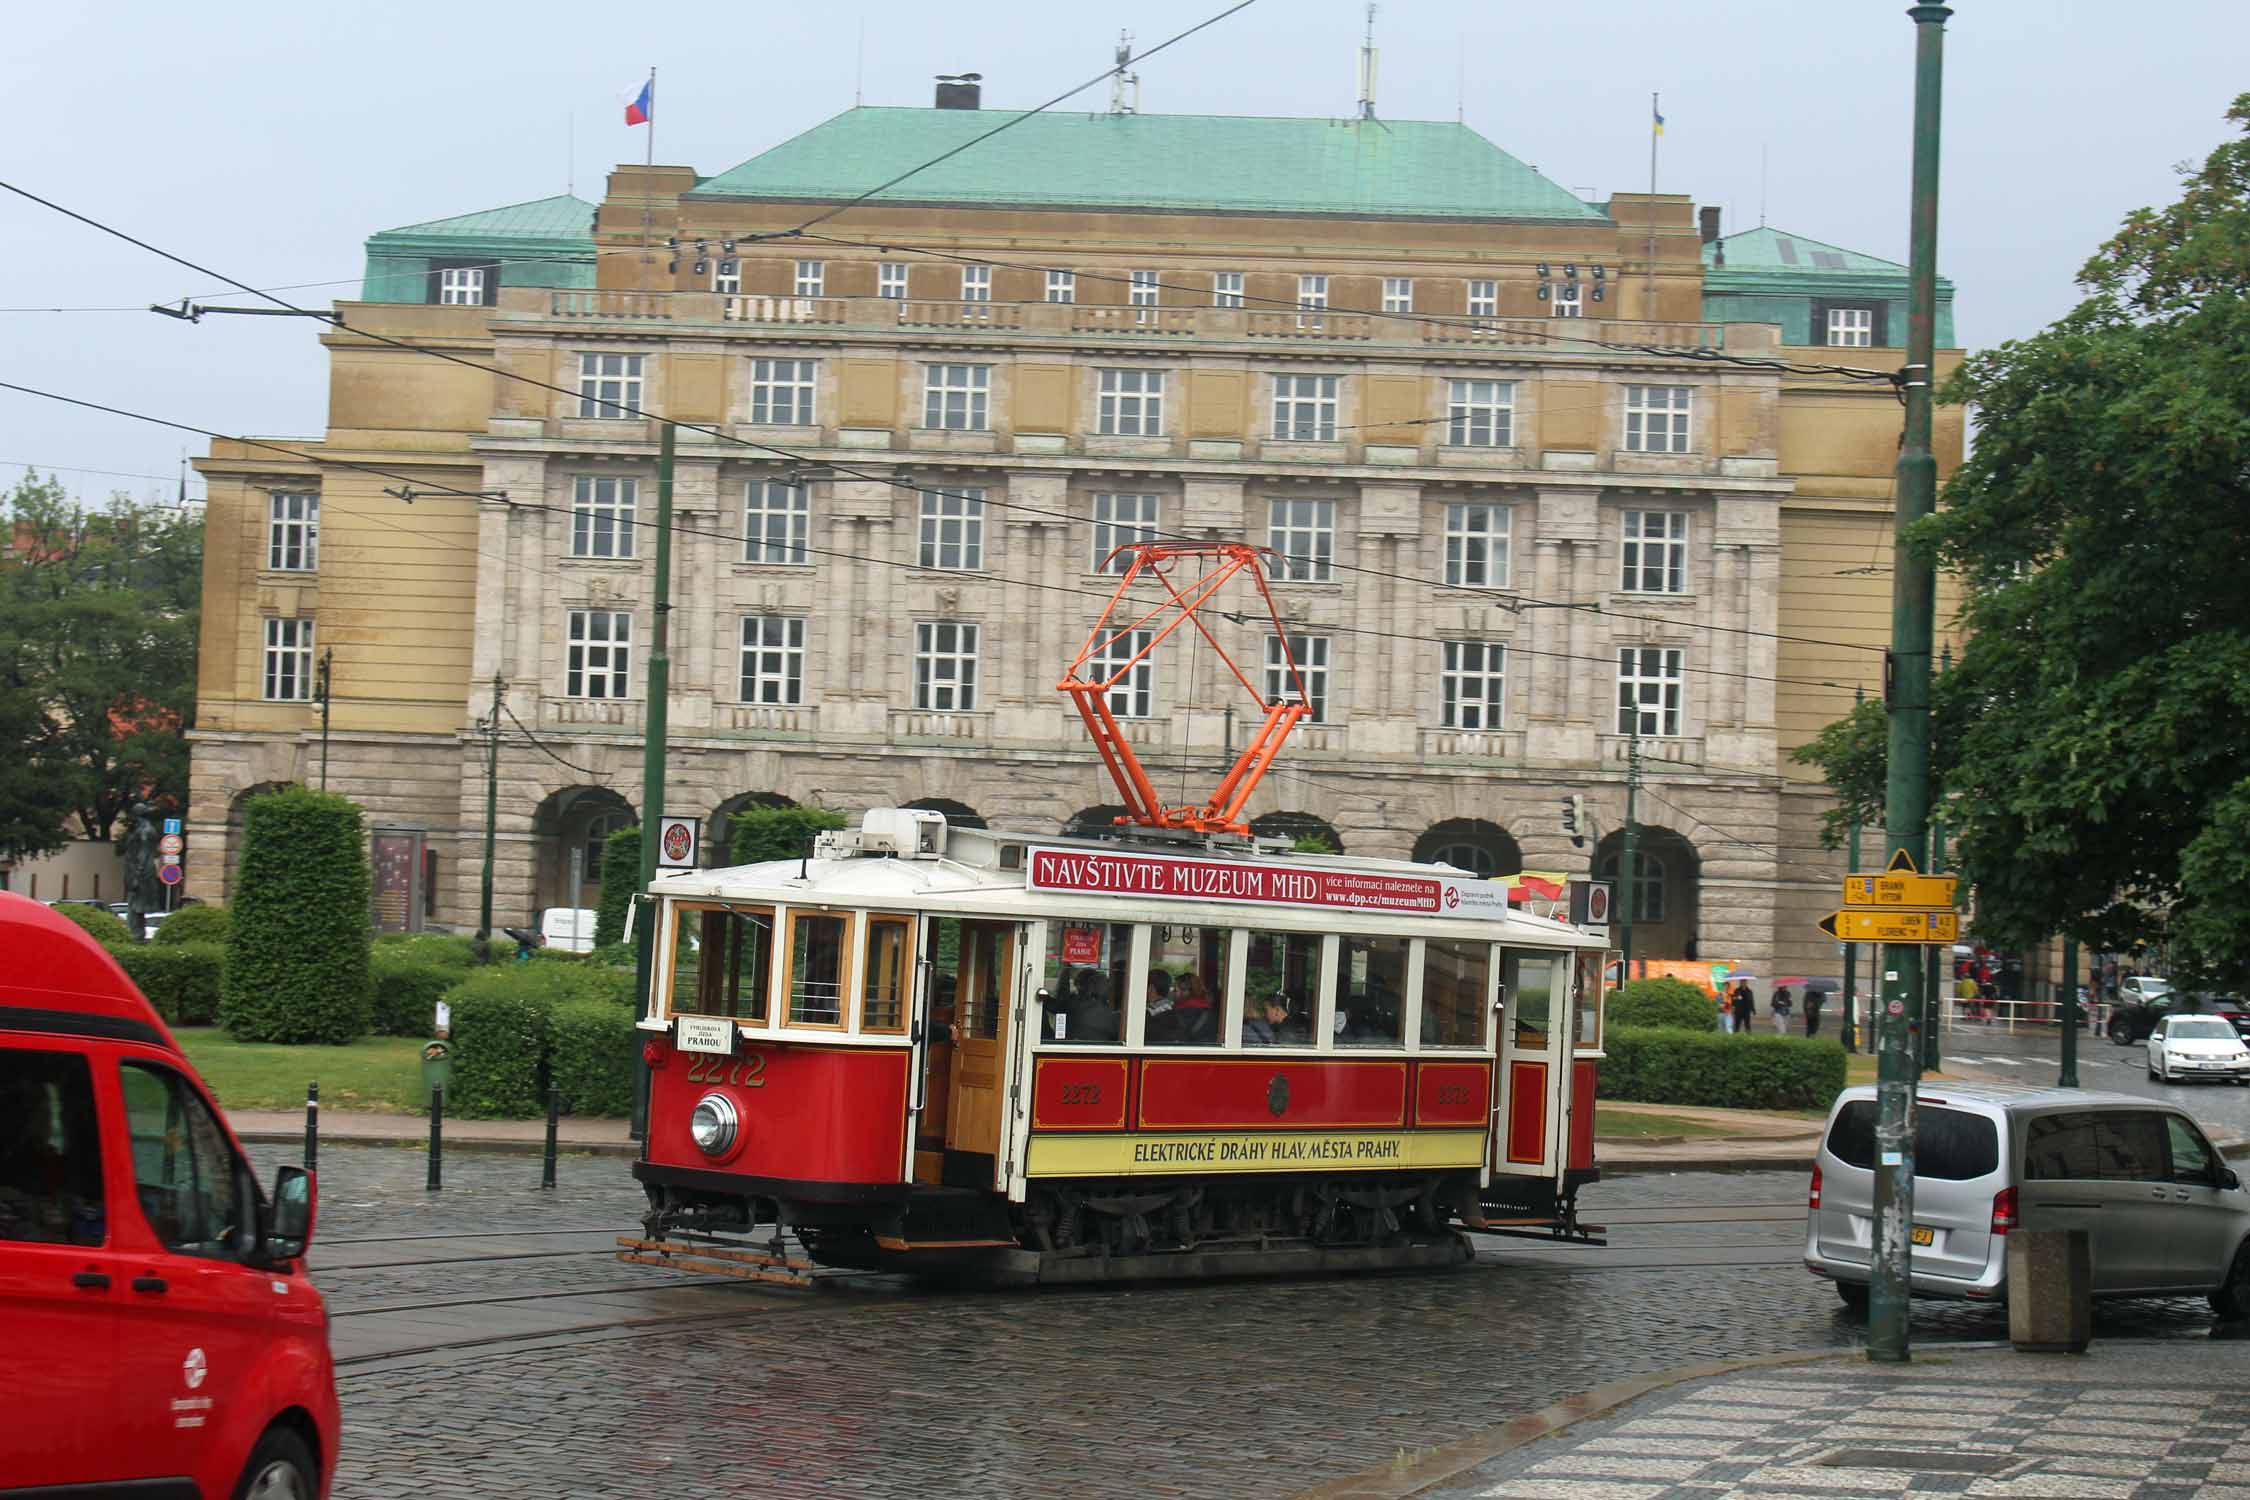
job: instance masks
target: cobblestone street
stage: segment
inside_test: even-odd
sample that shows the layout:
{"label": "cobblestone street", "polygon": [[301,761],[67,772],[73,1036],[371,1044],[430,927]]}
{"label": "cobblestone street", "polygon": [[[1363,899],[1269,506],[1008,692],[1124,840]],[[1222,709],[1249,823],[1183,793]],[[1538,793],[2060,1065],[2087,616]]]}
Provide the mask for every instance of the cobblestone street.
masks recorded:
{"label": "cobblestone street", "polygon": [[[701,1495],[871,1495],[1278,1496],[1419,1452],[1605,1382],[1703,1359],[1854,1344],[1860,1328],[1798,1264],[1804,1180],[1795,1172],[1625,1177],[1588,1191],[1590,1216],[1612,1223],[1608,1248],[1503,1240],[1484,1245],[1476,1266],[1445,1274],[1006,1293],[937,1293],[883,1278],[847,1277],[806,1290],[711,1282],[615,1263],[611,1237],[633,1227],[640,1195],[617,1160],[566,1158],[559,1193],[539,1193],[537,1158],[460,1153],[446,1159],[446,1191],[425,1194],[420,1151],[337,1147],[323,1153],[321,1222],[313,1270],[333,1304],[346,1432],[338,1495],[611,1495],[657,1487]],[[2105,1309],[2103,1335],[2201,1336],[2211,1324],[2199,1302]],[[1989,1339],[2005,1335],[1994,1311],[1916,1308],[1918,1339]]]}

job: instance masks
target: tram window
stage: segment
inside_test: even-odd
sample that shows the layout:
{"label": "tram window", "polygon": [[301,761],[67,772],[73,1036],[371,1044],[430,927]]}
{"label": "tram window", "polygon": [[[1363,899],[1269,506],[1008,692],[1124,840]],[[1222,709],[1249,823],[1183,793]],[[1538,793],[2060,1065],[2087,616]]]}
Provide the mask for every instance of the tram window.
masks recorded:
{"label": "tram window", "polygon": [[1131,924],[1053,921],[1048,923],[1043,983],[1053,999],[1042,1018],[1042,1038],[1073,1046],[1118,1044],[1122,1039],[1133,928]]}
{"label": "tram window", "polygon": [[1320,934],[1263,932],[1250,932],[1245,970],[1243,1045],[1311,1045],[1312,1023],[1320,992],[1323,939]]}
{"label": "tram window", "polygon": [[912,944],[912,918],[871,914],[867,920],[863,968],[865,989],[861,1014],[862,1032],[903,1033],[910,971],[909,960]]}
{"label": "tram window", "polygon": [[764,1023],[770,972],[772,916],[771,909],[717,909],[681,908],[676,934],[671,999],[672,1013],[734,1016],[755,1023]]}
{"label": "tram window", "polygon": [[807,912],[790,913],[790,950],[788,1022],[794,1024],[841,1027],[843,1019],[842,1007],[846,987],[849,916]]}
{"label": "tram window", "polygon": [[1164,1046],[1218,1046],[1227,989],[1231,931],[1220,928],[1159,925],[1152,930],[1150,970],[1162,969],[1172,976],[1169,1008],[1149,1016],[1144,1035],[1146,1044]]}
{"label": "tram window", "polygon": [[1420,1045],[1424,1048],[1477,1048],[1485,1045],[1485,1018],[1489,1015],[1492,984],[1491,943],[1479,940],[1433,938],[1426,941],[1422,980]]}
{"label": "tram window", "polygon": [[1009,946],[1006,931],[995,927],[957,923],[954,935],[957,957],[956,1025],[959,1038],[989,1040],[998,1038],[1001,1015],[1007,999]]}
{"label": "tram window", "polygon": [[1583,950],[1577,957],[1576,970],[1577,1023],[1576,1046],[1581,1049],[1599,1051],[1602,1045],[1604,996],[1600,984],[1602,965],[1599,955]]}
{"label": "tram window", "polygon": [[1516,979],[1511,1004],[1515,1044],[1520,1048],[1537,1048],[1545,1045],[1551,1022],[1558,965],[1552,957],[1540,955],[1520,957],[1516,966]]}
{"label": "tram window", "polygon": [[1403,1019],[1411,940],[1403,936],[1346,937],[1342,944],[1344,956],[1336,1007],[1336,1044],[1346,1047],[1395,1047],[1403,1044]]}

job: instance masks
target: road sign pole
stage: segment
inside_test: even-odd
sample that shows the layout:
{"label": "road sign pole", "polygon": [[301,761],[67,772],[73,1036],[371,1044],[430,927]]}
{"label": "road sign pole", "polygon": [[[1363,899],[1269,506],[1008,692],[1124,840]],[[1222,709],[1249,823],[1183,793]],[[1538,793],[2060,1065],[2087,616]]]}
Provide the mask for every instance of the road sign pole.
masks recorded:
{"label": "road sign pole", "polygon": [[1640,705],[1637,701],[1628,706],[1631,717],[1628,758],[1627,797],[1619,872],[1620,876],[1617,907],[1621,957],[1619,984],[1632,980],[1633,927],[1637,898],[1637,854],[1638,844],[1637,799],[1641,766],[1639,744]]}
{"label": "road sign pole", "polygon": [[[1845,992],[1841,1037],[1843,1047],[1849,1054],[1858,1052],[1857,1011],[1858,943],[1847,942],[1844,947],[1843,978]],[[1851,825],[1848,871],[1856,876],[1860,868],[1862,824],[1856,814]]]}
{"label": "road sign pole", "polygon": [[2081,1087],[2078,1072],[2078,1005],[2077,988],[2078,944],[2076,938],[2067,936],[2063,939],[2062,958],[2063,1000],[2061,1012],[2062,1033],[2058,1086],[2066,1088]]}
{"label": "road sign pole", "polygon": [[[639,883],[634,899],[641,899],[656,875],[664,800],[667,751],[671,530],[677,426],[667,422],[660,432],[653,593],[652,649],[647,667]],[[638,1016],[645,1020],[651,1012],[651,990],[658,940],[653,916],[637,924],[636,980]],[[645,1135],[650,1083],[648,1066],[636,1053],[634,1060],[635,1091],[630,1133],[635,1140]]]}

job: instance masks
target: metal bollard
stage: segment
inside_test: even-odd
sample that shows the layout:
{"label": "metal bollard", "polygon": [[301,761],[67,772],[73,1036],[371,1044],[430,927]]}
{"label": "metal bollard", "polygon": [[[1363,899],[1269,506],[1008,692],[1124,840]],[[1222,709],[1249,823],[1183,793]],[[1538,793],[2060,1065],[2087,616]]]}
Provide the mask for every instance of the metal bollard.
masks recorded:
{"label": "metal bollard", "polygon": [[442,1134],[444,1099],[443,1086],[434,1086],[431,1092],[429,1145],[426,1190],[434,1192],[442,1189]]}
{"label": "metal bollard", "polygon": [[308,1173],[317,1173],[318,1165],[319,1095],[317,1079],[308,1084],[304,1133],[303,1166]]}
{"label": "metal bollard", "polygon": [[550,1191],[556,1189],[557,1161],[557,1145],[560,1091],[559,1086],[551,1084],[548,1091],[546,1123],[541,1188]]}

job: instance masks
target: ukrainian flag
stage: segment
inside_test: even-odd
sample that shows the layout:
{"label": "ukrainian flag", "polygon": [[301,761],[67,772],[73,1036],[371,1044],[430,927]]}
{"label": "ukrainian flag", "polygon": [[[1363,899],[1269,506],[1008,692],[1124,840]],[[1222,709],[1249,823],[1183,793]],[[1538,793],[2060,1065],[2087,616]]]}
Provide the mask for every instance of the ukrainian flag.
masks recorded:
{"label": "ukrainian flag", "polygon": [[1653,135],[1661,136],[1664,132],[1665,126],[1665,118],[1652,104]]}

